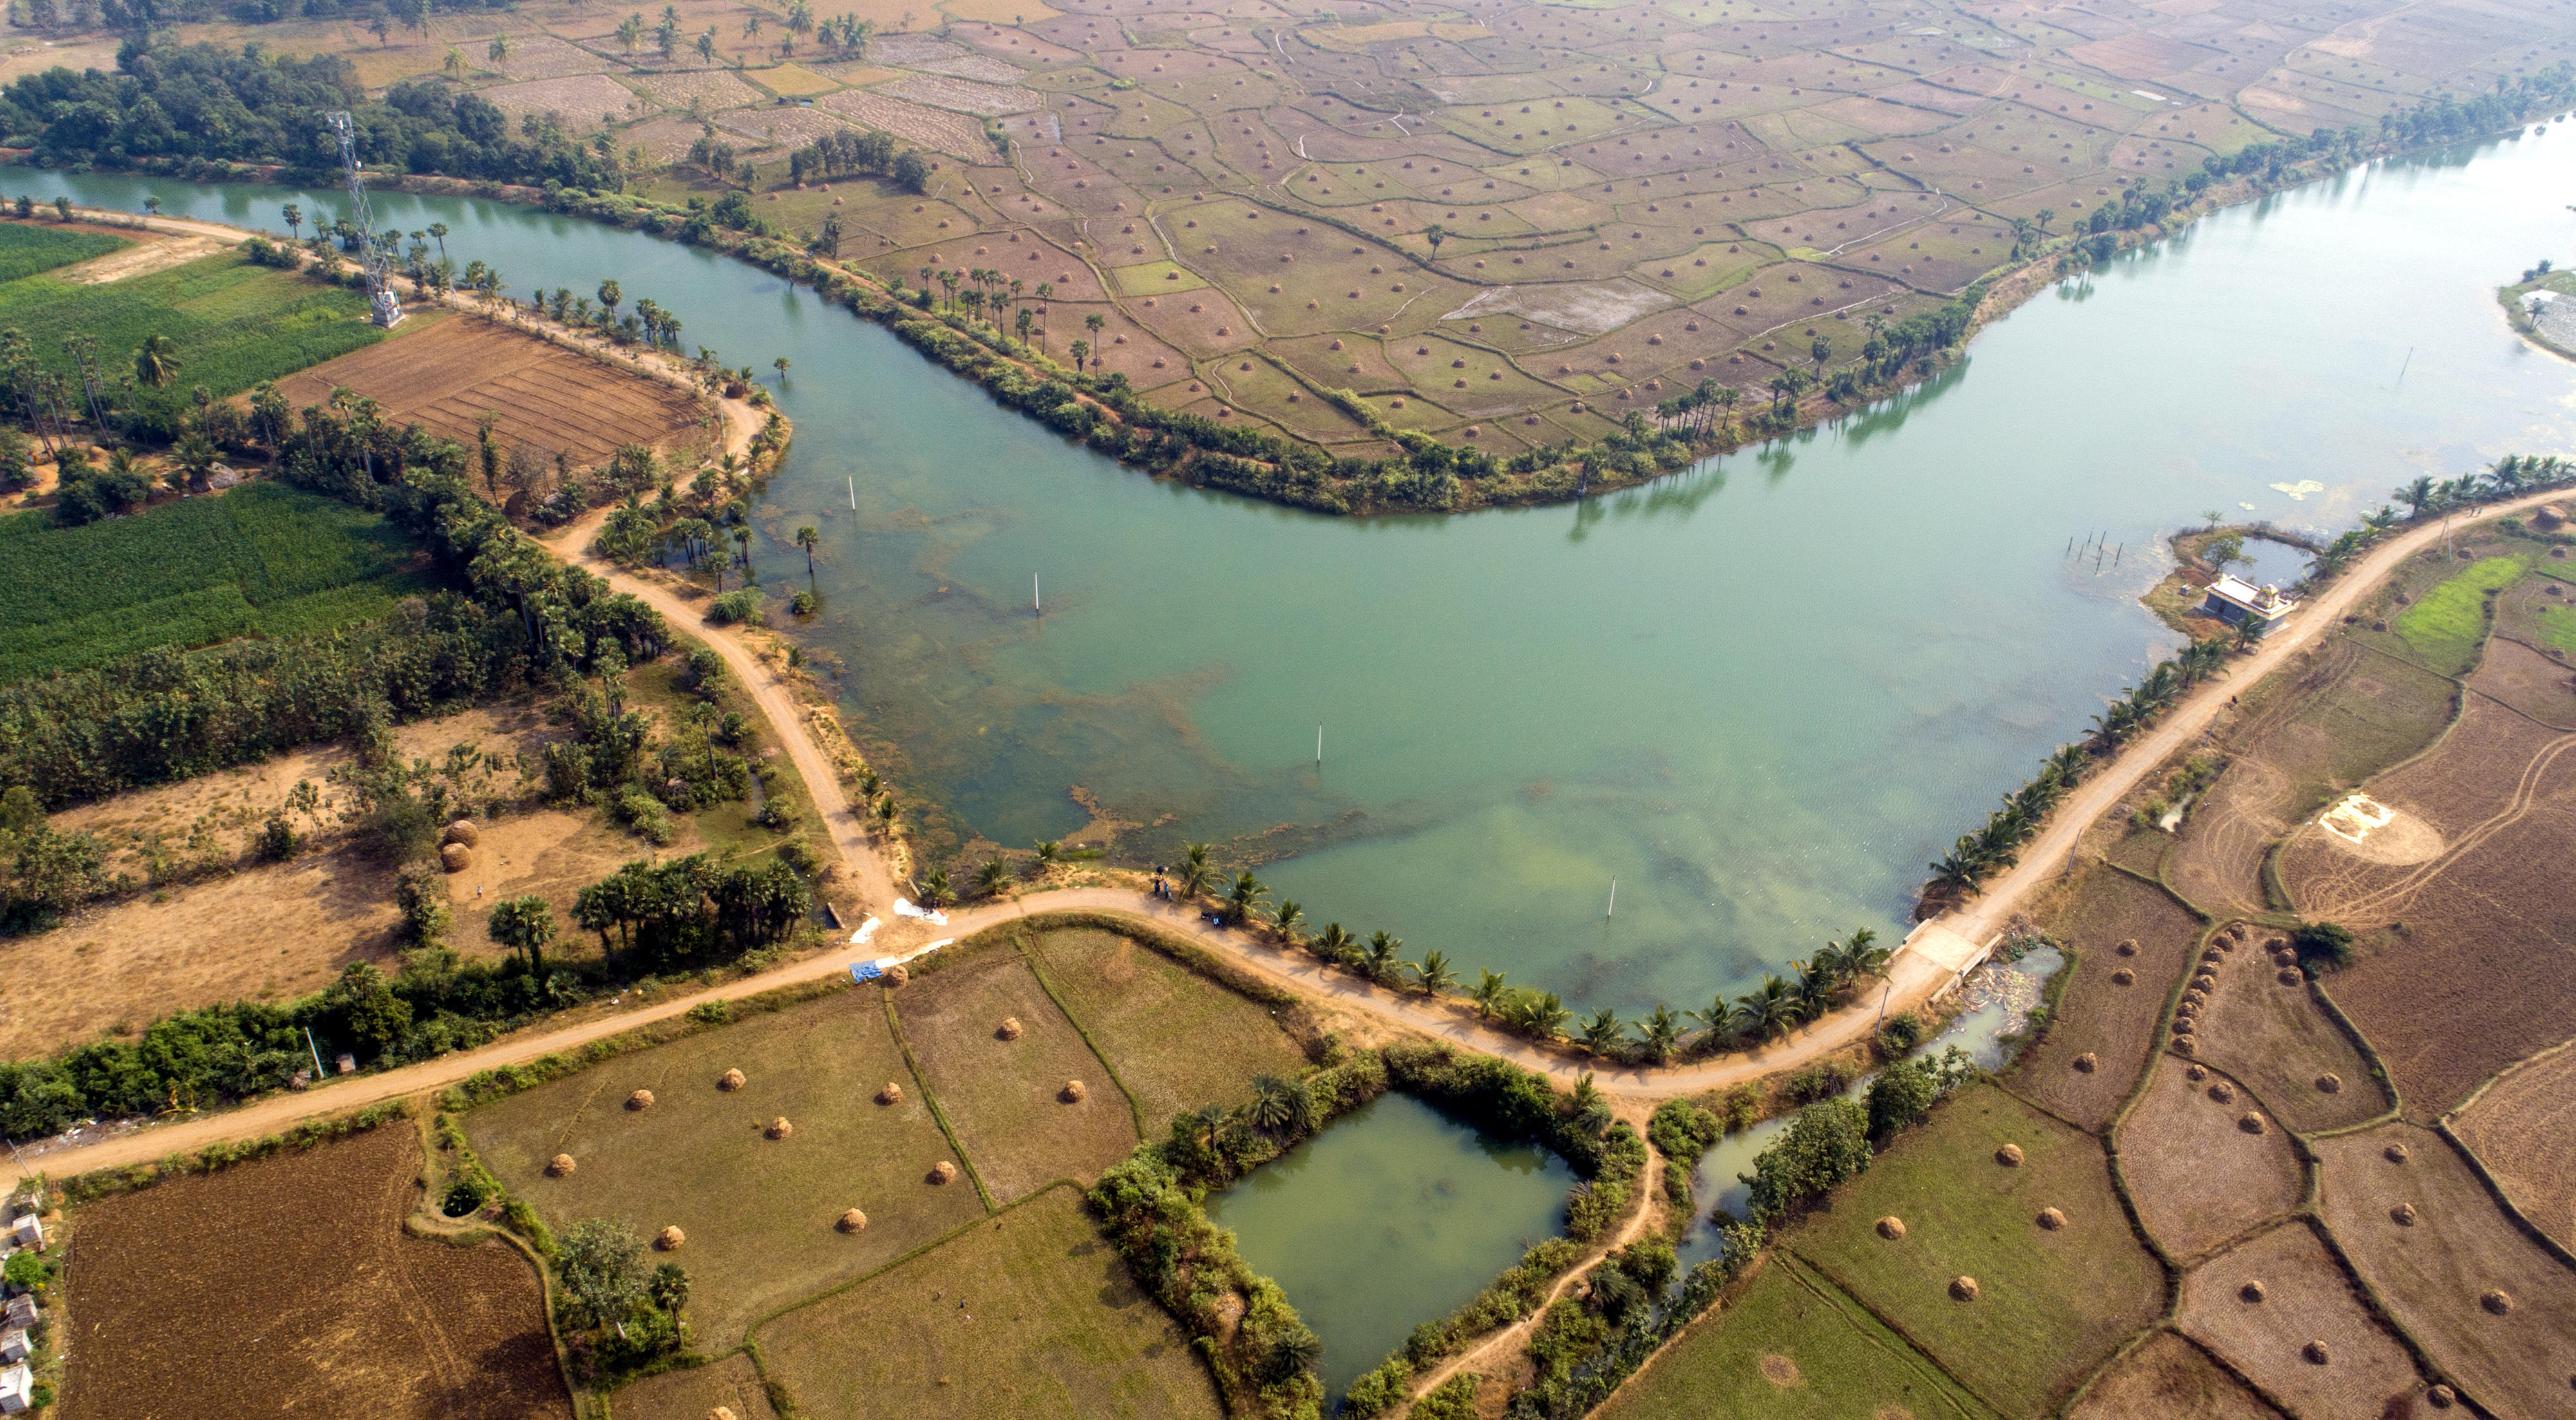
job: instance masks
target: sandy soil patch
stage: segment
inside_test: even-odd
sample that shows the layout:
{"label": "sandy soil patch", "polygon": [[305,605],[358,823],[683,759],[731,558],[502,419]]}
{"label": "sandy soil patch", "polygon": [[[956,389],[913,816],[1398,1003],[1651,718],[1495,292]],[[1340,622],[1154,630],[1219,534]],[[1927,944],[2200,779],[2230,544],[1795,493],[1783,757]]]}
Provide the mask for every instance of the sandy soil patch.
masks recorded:
{"label": "sandy soil patch", "polygon": [[2454,1130],[2491,1172],[2524,1215],[2564,1246],[2576,1246],[2576,1049],[2565,1049],[2508,1071],[2490,1085],[2454,1122]]}
{"label": "sandy soil patch", "polygon": [[101,285],[170,268],[230,249],[233,243],[211,236],[177,235],[154,239],[141,232],[119,233],[140,238],[137,245],[53,272],[54,276],[72,284]]}
{"label": "sandy soil patch", "polygon": [[334,386],[346,386],[379,400],[390,420],[419,422],[442,436],[473,446],[482,414],[500,414],[494,436],[506,445],[525,444],[547,454],[562,449],[576,467],[603,463],[621,443],[636,442],[668,447],[702,436],[699,405],[688,393],[661,381],[625,371],[488,320],[457,315],[291,376],[278,384],[293,407],[324,402]]}
{"label": "sandy soil patch", "polygon": [[70,1272],[69,1313],[79,1319],[65,1388],[85,1415],[126,1416],[247,1414],[360,1415],[395,1420],[567,1420],[573,1415],[545,1323],[543,1293],[526,1259],[500,1242],[467,1248],[404,1234],[401,1223],[418,1202],[419,1144],[413,1126],[399,1121],[345,1142],[171,1182],[83,1207],[73,1218],[80,1264]]}
{"label": "sandy soil patch", "polygon": [[110,1032],[129,1033],[171,1012],[236,999],[284,1000],[325,987],[351,961],[366,960],[392,970],[402,945],[390,869],[352,854],[338,853],[261,867],[82,913],[50,932],[0,941],[0,965],[11,985],[0,992],[0,1057],[45,1054]]}
{"label": "sandy soil patch", "polygon": [[581,133],[602,126],[603,119],[613,123],[632,118],[642,101],[632,92],[604,74],[594,73],[498,85],[476,92],[504,112],[514,124],[526,115],[551,116],[568,132]]}
{"label": "sandy soil patch", "polygon": [[[2369,1311],[2349,1276],[2306,1224],[2292,1222],[2207,1263],[2183,1280],[2176,1322],[2185,1332],[2301,1416],[2360,1417],[2411,1413],[2424,1385],[2404,1347]],[[2321,1345],[2322,1362],[2310,1359],[2310,1344]]]}
{"label": "sandy soil patch", "polygon": [[2332,804],[2314,822],[2329,844],[2368,862],[2398,865],[2424,862],[2438,857],[2445,845],[2441,834],[2424,820],[2401,809],[2379,803],[2364,792],[2357,791]]}
{"label": "sandy soil patch", "polygon": [[1625,278],[1612,281],[1505,287],[1483,292],[1441,318],[1447,321],[1512,314],[1547,325],[1592,336],[1604,335],[1648,313],[1673,304],[1672,296]]}
{"label": "sandy soil patch", "polygon": [[[2347,1257],[2398,1322],[2470,1397],[2499,1415],[2563,1415],[2576,1377],[2576,1275],[2513,1224],[2463,1158],[2437,1133],[2408,1124],[2391,1124],[2372,1131],[2312,1142],[2321,1167],[2320,1213]],[[2402,1162],[2387,1156],[2398,1145],[2406,1151]]]}
{"label": "sandy soil patch", "polygon": [[2279,1414],[2189,1340],[2169,1332],[2157,1331],[2106,1370],[2069,1411],[2069,1420],[2279,1420]]}
{"label": "sandy soil patch", "polygon": [[[2146,1093],[2122,1121],[2115,1135],[2115,1165],[2124,1177],[2142,1224],[2170,1256],[2193,1257],[2297,1206],[2304,1196],[2304,1173],[2292,1140],[2238,1084],[2170,1055],[2159,1061]],[[2265,1124],[2259,1135],[2244,1125],[2249,1116]]]}

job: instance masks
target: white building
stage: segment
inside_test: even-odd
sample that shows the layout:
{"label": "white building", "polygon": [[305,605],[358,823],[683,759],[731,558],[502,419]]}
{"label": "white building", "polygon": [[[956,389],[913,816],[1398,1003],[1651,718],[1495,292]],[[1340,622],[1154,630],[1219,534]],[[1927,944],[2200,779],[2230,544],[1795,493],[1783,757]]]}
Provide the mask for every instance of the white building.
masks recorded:
{"label": "white building", "polygon": [[40,1219],[33,1212],[19,1215],[10,1225],[13,1239],[20,1246],[41,1250],[45,1245],[45,1236]]}
{"label": "white building", "polygon": [[15,1414],[31,1409],[34,1380],[30,1367],[20,1362],[0,1372],[0,1414]]}
{"label": "white building", "polygon": [[0,1362],[15,1363],[27,1360],[32,1352],[32,1345],[25,1327],[14,1327],[0,1333]]}
{"label": "white building", "polygon": [[2299,603],[2284,596],[2272,585],[2255,586],[2231,574],[2222,574],[2207,590],[2203,612],[2238,626],[2251,626],[2257,635],[2263,634],[2298,607]]}

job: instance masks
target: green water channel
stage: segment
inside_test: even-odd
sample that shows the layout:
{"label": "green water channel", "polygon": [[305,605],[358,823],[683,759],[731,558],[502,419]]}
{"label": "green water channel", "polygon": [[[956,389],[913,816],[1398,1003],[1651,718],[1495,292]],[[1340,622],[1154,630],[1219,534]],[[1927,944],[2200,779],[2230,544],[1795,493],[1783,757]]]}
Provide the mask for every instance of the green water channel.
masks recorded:
{"label": "green water channel", "polygon": [[[1118,857],[1169,862],[1185,840],[1227,844],[1308,913],[1508,973],[1586,1006],[1699,1005],[1857,925],[1898,936],[1924,864],[2176,641],[2135,600],[2165,569],[2161,538],[2210,511],[2331,535],[2414,475],[2454,476],[2506,452],[2566,449],[2570,366],[2517,340],[2491,298],[2495,282],[2565,248],[2561,197],[2576,184],[2576,137],[2537,136],[2382,164],[2221,214],[2013,312],[1931,386],[1804,435],[1583,505],[1446,518],[1324,519],[1155,482],[1055,439],[866,324],[765,273],[671,243],[492,202],[380,196],[378,226],[448,222],[450,253],[493,261],[512,288],[619,282],[672,308],[731,364],[795,361],[780,402],[798,426],[794,451],[758,513],[769,586],[803,585],[802,557],[781,539],[801,522],[820,526],[823,611],[800,634],[838,655],[852,724],[892,746],[895,782],[949,834],[1021,848],[1084,826],[1077,785],[1122,824]],[[0,188],[135,208],[149,191],[171,211],[277,227],[282,190],[0,170]],[[337,212],[332,193],[303,193],[307,213]]]}
{"label": "green water channel", "polygon": [[1535,1145],[1505,1144],[1407,1095],[1389,1093],[1337,1120],[1313,1138],[1206,1203],[1211,1219],[1236,1233],[1239,1252],[1256,1271],[1274,1279],[1323,1343],[1320,1376],[1333,1397],[1399,1346],[1417,1323],[1440,1318],[1472,1299],[1530,1246],[1558,1232],[1565,1198],[1577,1178],[1559,1157]]}

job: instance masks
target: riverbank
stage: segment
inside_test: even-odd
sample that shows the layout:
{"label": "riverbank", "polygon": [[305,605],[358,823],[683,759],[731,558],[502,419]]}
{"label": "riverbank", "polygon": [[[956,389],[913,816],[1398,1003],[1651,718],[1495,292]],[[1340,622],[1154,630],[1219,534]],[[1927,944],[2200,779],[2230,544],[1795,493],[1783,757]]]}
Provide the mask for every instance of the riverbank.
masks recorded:
{"label": "riverbank", "polygon": [[2539,270],[2524,273],[2524,280],[2497,288],[2496,299],[2511,327],[2532,344],[2568,360],[2576,360],[2576,293],[2576,272],[2549,270],[2546,261]]}

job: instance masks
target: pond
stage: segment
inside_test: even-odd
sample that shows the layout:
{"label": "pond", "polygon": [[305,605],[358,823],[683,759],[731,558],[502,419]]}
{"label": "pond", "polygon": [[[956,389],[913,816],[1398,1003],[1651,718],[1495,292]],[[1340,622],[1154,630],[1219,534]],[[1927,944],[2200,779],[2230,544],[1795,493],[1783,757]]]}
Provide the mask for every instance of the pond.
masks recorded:
{"label": "pond", "polygon": [[1407,1095],[1390,1093],[1337,1119],[1314,1137],[1206,1203],[1211,1218],[1237,1235],[1239,1251],[1255,1271],[1274,1278],[1324,1345],[1319,1374],[1334,1398],[1403,1342],[1418,1323],[1437,1320],[1472,1299],[1531,1245],[1559,1232],[1567,1192],[1578,1179],[1561,1159],[1539,1146],[1506,1144]]}
{"label": "pond", "polygon": [[[1025,848],[1101,817],[1126,861],[1171,861],[1185,840],[1232,844],[1315,922],[1378,929],[1594,1009],[1705,1001],[1861,925],[1898,937],[1926,863],[2177,641],[2135,601],[2168,570],[2164,538],[2214,508],[2331,536],[2419,473],[2449,478],[2512,450],[2563,447],[2571,426],[2568,367],[2507,328],[2491,287],[2564,241],[2558,194],[2576,186],[2576,144],[2560,133],[2383,163],[2217,215],[2014,311],[1930,386],[1803,435],[1584,505],[1440,518],[1323,519],[1153,481],[1066,444],[864,323],[767,274],[677,244],[497,203],[384,194],[378,225],[449,224],[452,255],[493,261],[513,289],[619,282],[672,308],[731,365],[795,361],[780,401],[798,427],[794,451],[756,514],[773,587],[804,568],[783,534],[817,524],[825,609],[798,633],[846,666],[840,698],[854,728],[883,742],[897,789],[949,839]],[[336,195],[1,169],[0,188],[133,209],[149,191],[173,211],[276,227],[281,200],[335,213]],[[2068,555],[2085,538],[2114,549],[2109,561]]]}
{"label": "pond", "polygon": [[2306,576],[2314,555],[2299,547],[2262,538],[2247,538],[2244,542],[2241,560],[2231,564],[2230,571],[2257,586],[2269,585],[2286,591]]}

